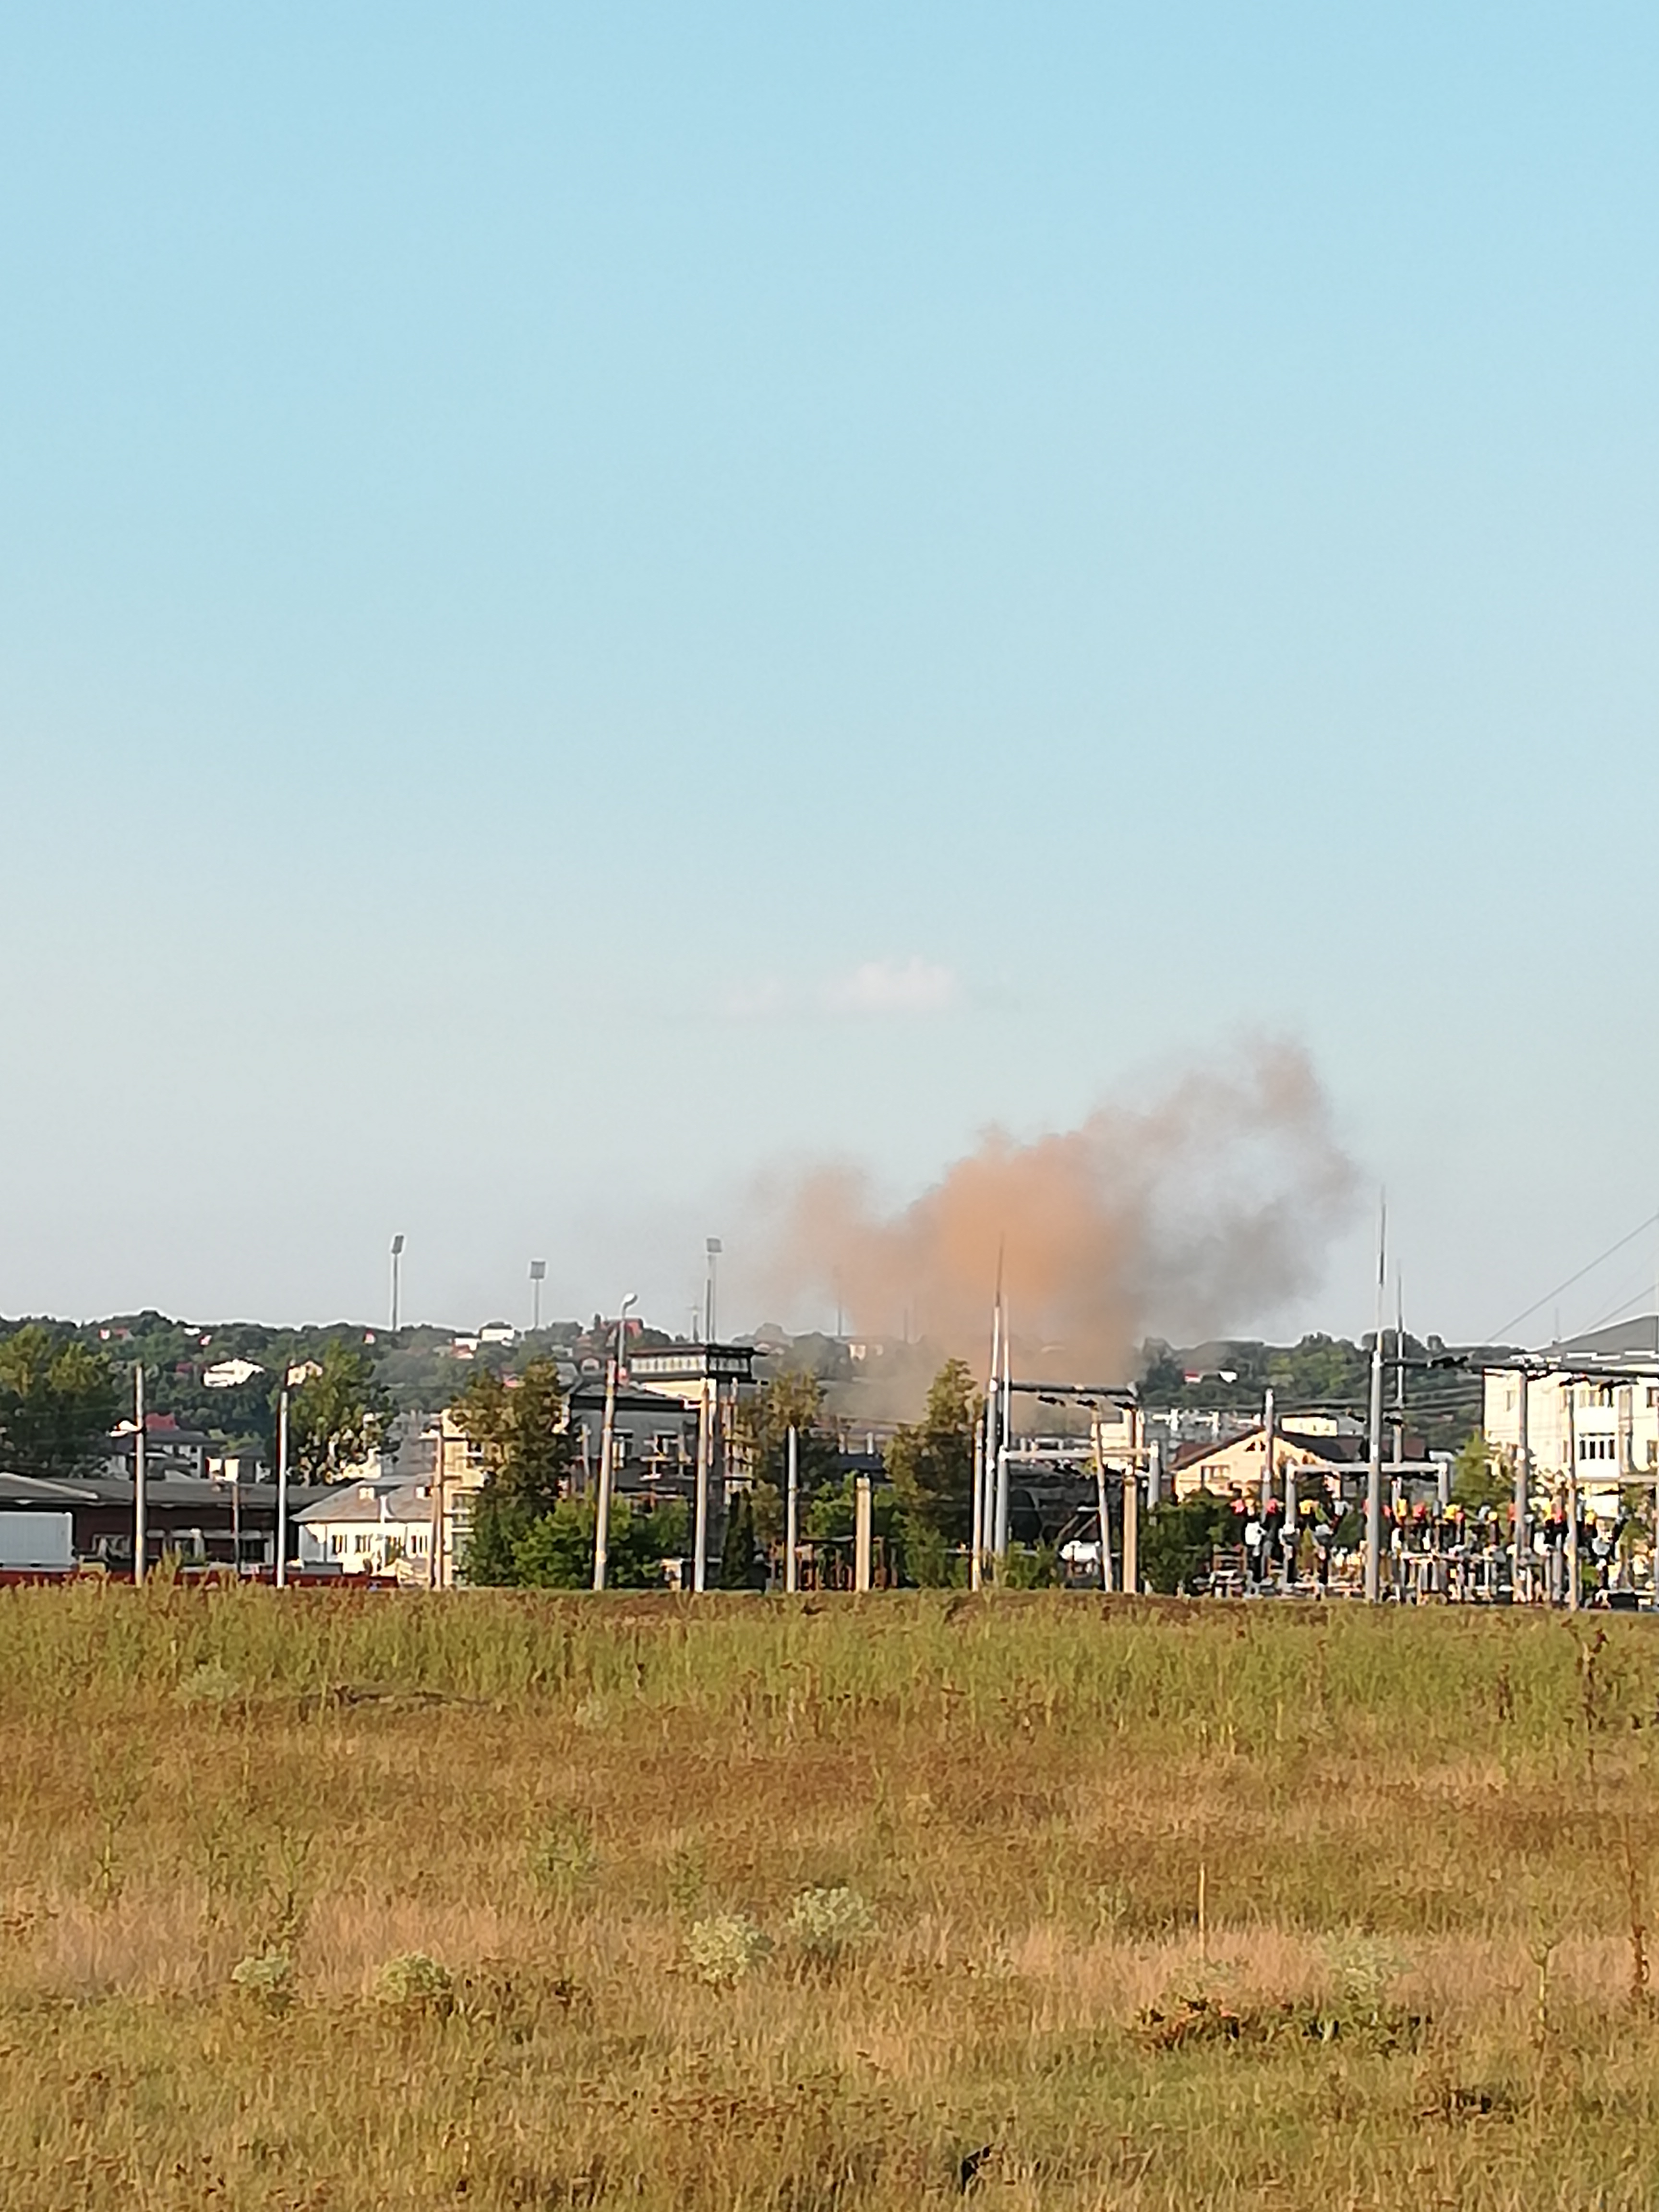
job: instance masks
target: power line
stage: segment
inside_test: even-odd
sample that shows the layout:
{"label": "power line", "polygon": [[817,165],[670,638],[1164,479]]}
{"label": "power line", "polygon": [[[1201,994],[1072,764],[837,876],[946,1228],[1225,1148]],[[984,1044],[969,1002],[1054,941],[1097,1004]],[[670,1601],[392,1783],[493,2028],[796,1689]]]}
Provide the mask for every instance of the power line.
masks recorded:
{"label": "power line", "polygon": [[1644,1233],[1659,1224],[1659,1212],[1650,1216],[1594,1259],[1493,1332],[1487,1340],[1492,1346],[1503,1343],[1510,1331],[1564,1291],[1571,1287]]}

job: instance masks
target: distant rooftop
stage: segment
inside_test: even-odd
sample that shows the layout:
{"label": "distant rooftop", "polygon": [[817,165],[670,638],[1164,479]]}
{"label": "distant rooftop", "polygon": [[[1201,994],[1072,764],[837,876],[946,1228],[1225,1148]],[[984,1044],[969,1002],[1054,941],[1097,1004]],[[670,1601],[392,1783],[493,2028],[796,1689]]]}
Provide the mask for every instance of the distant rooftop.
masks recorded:
{"label": "distant rooftop", "polygon": [[1614,1361],[1659,1358],[1659,1315],[1650,1314],[1620,1321],[1553,1344],[1547,1348],[1551,1356]]}

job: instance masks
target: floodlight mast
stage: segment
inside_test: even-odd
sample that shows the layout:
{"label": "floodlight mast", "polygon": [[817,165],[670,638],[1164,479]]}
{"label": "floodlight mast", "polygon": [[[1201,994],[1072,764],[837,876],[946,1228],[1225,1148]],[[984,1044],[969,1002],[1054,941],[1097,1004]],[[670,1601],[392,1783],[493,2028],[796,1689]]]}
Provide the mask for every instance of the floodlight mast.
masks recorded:
{"label": "floodlight mast", "polygon": [[392,1239],[390,1249],[391,1285],[390,1320],[391,1331],[394,1335],[399,1328],[400,1306],[400,1263],[405,1243],[404,1233],[398,1232]]}
{"label": "floodlight mast", "polygon": [[529,1264],[529,1278],[532,1287],[532,1334],[538,1333],[541,1326],[541,1308],[542,1285],[546,1277],[547,1263],[544,1259],[532,1259]]}

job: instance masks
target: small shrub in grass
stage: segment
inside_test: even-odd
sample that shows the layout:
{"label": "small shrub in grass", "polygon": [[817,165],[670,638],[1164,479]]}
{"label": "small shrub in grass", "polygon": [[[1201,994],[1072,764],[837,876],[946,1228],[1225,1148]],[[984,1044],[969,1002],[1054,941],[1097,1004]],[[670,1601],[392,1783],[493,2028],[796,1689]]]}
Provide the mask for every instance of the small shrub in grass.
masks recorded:
{"label": "small shrub in grass", "polygon": [[453,2005],[453,1981],[447,1969],[428,1954],[416,1952],[398,1954],[385,1962],[375,1975],[371,1990],[375,2002],[387,2013],[409,2017],[447,2015]]}
{"label": "small shrub in grass", "polygon": [[693,1978],[712,1987],[729,1988],[748,1977],[765,1959],[773,1947],[763,1930],[746,1915],[725,1912],[698,1920],[691,1925],[685,1940],[685,1965]]}
{"label": "small shrub in grass", "polygon": [[533,1882],[543,1890],[563,1896],[592,1876],[597,1868],[598,1856],[590,1829],[575,1819],[562,1819],[552,1823],[532,1841],[528,1853],[528,1869]]}
{"label": "small shrub in grass", "polygon": [[877,1921],[868,1904],[854,1888],[842,1887],[806,1888],[797,1894],[791,1905],[787,1926],[799,1954],[813,1965],[828,1966],[840,1962],[874,1936]]}
{"label": "small shrub in grass", "polygon": [[708,1884],[706,1853],[700,1839],[693,1838],[677,1845],[666,1862],[669,1896],[676,1911],[684,1917],[690,1918],[703,1899]]}
{"label": "small shrub in grass", "polygon": [[1362,1932],[1353,1931],[1328,1943],[1328,1954],[1345,2011],[1363,2021],[1376,2022],[1382,2017],[1389,1985],[1408,1968],[1410,1961],[1395,1948]]}
{"label": "small shrub in grass", "polygon": [[295,1965],[291,1955],[284,1950],[272,1950],[244,1958],[231,1970],[230,1980],[234,1988],[246,2001],[266,2013],[278,2015],[288,2009],[295,1996]]}
{"label": "small shrub in grass", "polygon": [[216,1706],[225,1705],[240,1695],[241,1686],[235,1676],[216,1659],[200,1663],[181,1680],[175,1692],[179,1702],[187,1705]]}

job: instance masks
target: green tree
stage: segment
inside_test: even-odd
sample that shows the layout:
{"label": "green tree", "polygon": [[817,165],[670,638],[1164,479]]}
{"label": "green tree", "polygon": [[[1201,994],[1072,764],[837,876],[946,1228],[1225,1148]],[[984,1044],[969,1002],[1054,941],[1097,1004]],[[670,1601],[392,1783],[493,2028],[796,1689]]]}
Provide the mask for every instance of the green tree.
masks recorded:
{"label": "green tree", "polygon": [[336,1337],[324,1347],[318,1373],[310,1376],[291,1393],[289,1416],[290,1463],[301,1481],[328,1483],[343,1480],[384,1441],[391,1408],[389,1397],[377,1379],[374,1364],[364,1350]]}
{"label": "green tree", "polygon": [[[521,1586],[571,1589],[591,1589],[596,1510],[592,1500],[566,1498],[532,1521],[514,1539],[509,1557],[510,1573],[499,1578]],[[674,1501],[648,1511],[633,1511],[626,1500],[614,1500],[608,1530],[607,1586],[616,1589],[648,1589],[663,1587],[662,1561],[684,1553],[687,1539],[687,1517],[684,1505]]]}
{"label": "green tree", "polygon": [[82,1345],[58,1340],[46,1327],[32,1323],[19,1329],[0,1345],[0,1452],[9,1472],[49,1479],[70,1477],[98,1469],[109,1455],[109,1433],[117,1417],[119,1393],[108,1358]]}
{"label": "green tree", "polygon": [[[575,1448],[553,1360],[532,1359],[514,1385],[486,1369],[477,1370],[450,1411],[458,1425],[482,1450],[487,1474],[474,1504],[465,1565],[466,1578],[475,1583],[509,1585],[526,1579],[518,1549],[538,1522],[557,1515],[568,1482]],[[560,1587],[586,1587],[592,1576],[592,1519],[588,1508],[587,1572],[580,1581],[556,1583]],[[574,1524],[568,1515],[559,1524],[557,1542],[566,1542]],[[538,1567],[532,1579],[547,1583],[551,1571]]]}
{"label": "green tree", "polygon": [[1503,1506],[1513,1495],[1513,1476],[1489,1454],[1483,1433],[1476,1429],[1466,1437],[1454,1464],[1450,1496],[1452,1502],[1472,1512]]}
{"label": "green tree", "polygon": [[886,1462],[896,1499],[907,1558],[919,1571],[923,1562],[943,1557],[941,1548],[966,1543],[971,1539],[973,1476],[978,1407],[971,1376],[964,1362],[952,1358],[939,1370],[930,1389],[926,1410],[920,1424],[899,1428],[890,1444]]}
{"label": "green tree", "polygon": [[1170,1595],[1191,1586],[1209,1571],[1214,1547],[1223,1540],[1234,1518],[1227,1501],[1206,1490],[1200,1490],[1182,1499],[1166,1500],[1147,1512],[1139,1532],[1139,1571],[1155,1591]]}
{"label": "green tree", "polygon": [[787,1481],[787,1434],[793,1425],[797,1431],[799,1494],[807,1501],[823,1486],[838,1480],[839,1438],[824,1421],[823,1382],[816,1375],[791,1368],[762,1384],[752,1398],[738,1404],[733,1419],[733,1439],[739,1457],[746,1462],[752,1477],[754,1526],[757,1539],[767,1545],[777,1541],[782,1534],[782,1500]]}
{"label": "green tree", "polygon": [[1270,1352],[1267,1362],[1267,1376],[1284,1398],[1315,1401],[1340,1400],[1363,1393],[1366,1384],[1367,1358],[1360,1348],[1350,1341],[1316,1332],[1304,1334],[1294,1347]]}
{"label": "green tree", "polygon": [[[822,1484],[802,1511],[802,1536],[806,1541],[819,1544],[834,1543],[844,1547],[849,1562],[855,1533],[858,1475],[850,1470],[832,1482]],[[872,1499],[872,1533],[873,1543],[909,1571],[910,1539],[902,1531],[896,1496],[890,1484],[878,1482],[873,1486]]]}
{"label": "green tree", "polygon": [[730,1590],[751,1589],[756,1586],[756,1571],[760,1561],[756,1540],[756,1518],[753,1500],[748,1492],[739,1492],[732,1500],[727,1515],[719,1572],[719,1588]]}

